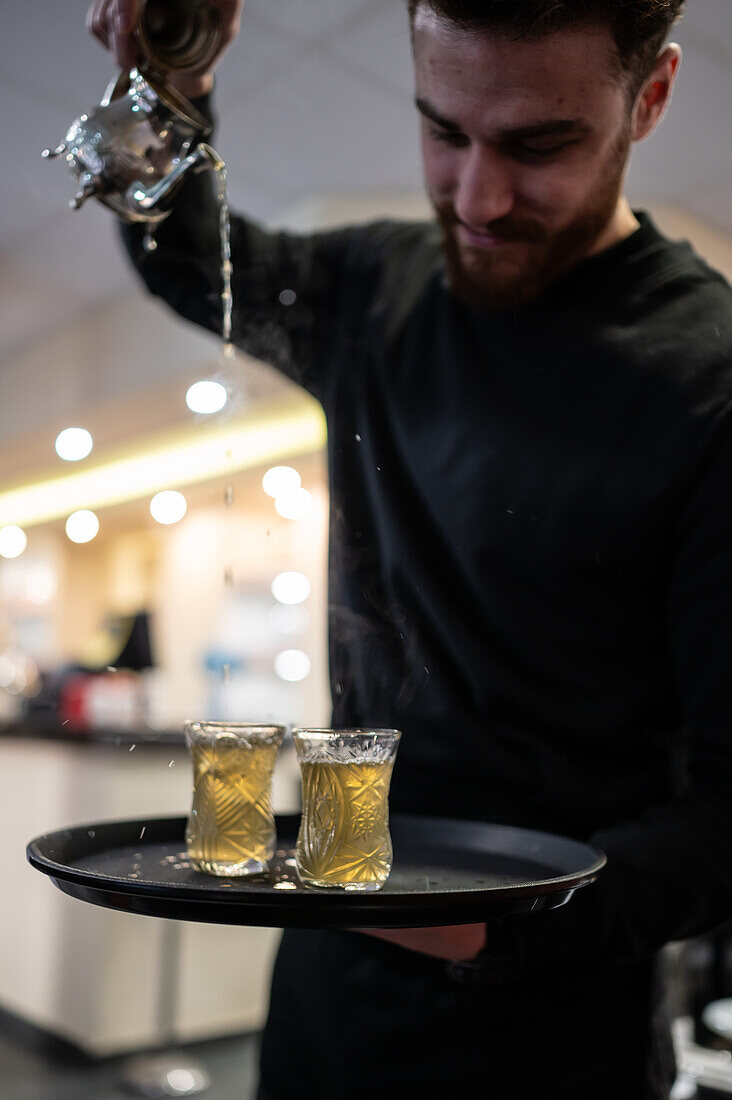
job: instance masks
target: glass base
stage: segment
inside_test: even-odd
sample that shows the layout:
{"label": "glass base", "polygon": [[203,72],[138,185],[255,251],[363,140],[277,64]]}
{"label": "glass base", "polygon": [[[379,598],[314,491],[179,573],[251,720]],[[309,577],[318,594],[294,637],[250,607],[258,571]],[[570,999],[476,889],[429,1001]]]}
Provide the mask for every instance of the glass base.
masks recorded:
{"label": "glass base", "polygon": [[220,877],[242,877],[265,874],[268,870],[268,862],[250,858],[244,861],[236,861],[232,862],[208,860],[192,859],[193,866],[201,872]]}
{"label": "glass base", "polygon": [[374,892],[380,890],[384,885],[386,881],[346,882],[336,882],[319,880],[307,879],[301,877],[302,884],[308,887],[312,887],[322,889],[338,889],[350,892]]}

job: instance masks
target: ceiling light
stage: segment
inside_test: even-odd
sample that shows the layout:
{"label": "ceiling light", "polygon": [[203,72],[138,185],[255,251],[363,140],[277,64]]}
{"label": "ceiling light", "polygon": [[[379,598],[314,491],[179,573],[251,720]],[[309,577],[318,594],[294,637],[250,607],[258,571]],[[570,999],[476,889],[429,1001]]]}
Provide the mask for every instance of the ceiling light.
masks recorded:
{"label": "ceiling light", "polygon": [[219,411],[226,405],[228,398],[226,387],[222,384],[211,380],[202,380],[191,385],[186,394],[186,405],[194,412],[204,414],[211,414]]}
{"label": "ceiling light", "polygon": [[186,514],[187,504],[185,497],[180,492],[173,490],[164,490],[157,493],[152,499],[150,505],[150,511],[153,518],[159,523],[168,525],[176,523]]}
{"label": "ceiling light", "polygon": [[303,518],[310,512],[312,505],[312,496],[305,488],[300,488],[286,494],[278,496],[275,501],[275,511],[284,518],[294,520]]}
{"label": "ceiling light", "polygon": [[265,493],[273,498],[293,492],[301,487],[301,477],[297,470],[291,467],[283,465],[279,465],[270,468],[264,475],[262,481],[262,486]]}
{"label": "ceiling light", "polygon": [[294,571],[286,571],[277,575],[272,581],[271,588],[272,595],[281,604],[294,605],[304,602],[310,594],[311,590],[310,582],[304,574]]}
{"label": "ceiling light", "polygon": [[311,663],[309,657],[302,651],[295,649],[281,651],[276,657],[274,663],[274,669],[277,676],[282,679],[289,682],[297,682],[306,678],[311,669]]}
{"label": "ceiling light", "polygon": [[97,534],[99,530],[99,521],[95,513],[87,509],[81,509],[71,514],[66,521],[65,529],[68,537],[73,543],[82,544],[91,541]]}
{"label": "ceiling light", "polygon": [[25,550],[27,543],[27,537],[22,528],[16,525],[8,525],[0,528],[0,556],[9,559],[17,557]]}
{"label": "ceiling light", "polygon": [[91,435],[85,428],[71,427],[60,432],[55,441],[55,450],[59,457],[67,461],[78,461],[86,457],[91,452],[93,445],[93,440]]}

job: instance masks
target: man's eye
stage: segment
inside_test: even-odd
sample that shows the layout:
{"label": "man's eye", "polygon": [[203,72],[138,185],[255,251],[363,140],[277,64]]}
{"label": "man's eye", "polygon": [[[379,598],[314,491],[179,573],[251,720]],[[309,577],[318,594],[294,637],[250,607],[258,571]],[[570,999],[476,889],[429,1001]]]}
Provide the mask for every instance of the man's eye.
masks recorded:
{"label": "man's eye", "polygon": [[468,139],[462,133],[443,130],[432,126],[429,131],[431,139],[444,143],[453,147],[462,147],[466,144]]}
{"label": "man's eye", "polygon": [[515,146],[513,152],[516,157],[531,160],[535,160],[548,159],[558,154],[573,144],[573,142],[562,142],[551,146],[533,147],[529,145],[519,144]]}

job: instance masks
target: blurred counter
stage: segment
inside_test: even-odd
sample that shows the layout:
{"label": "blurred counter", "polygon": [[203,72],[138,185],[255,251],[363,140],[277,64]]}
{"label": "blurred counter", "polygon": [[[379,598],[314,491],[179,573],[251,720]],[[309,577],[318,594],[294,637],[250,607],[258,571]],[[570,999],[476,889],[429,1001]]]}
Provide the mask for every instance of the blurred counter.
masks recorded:
{"label": "blurred counter", "polygon": [[[61,724],[36,720],[0,724],[0,788],[5,822],[0,839],[4,902],[0,911],[0,1007],[70,1041],[97,1056],[161,1045],[173,1039],[189,1040],[260,1029],[265,1016],[271,963],[280,933],[275,930],[166,921],[98,908],[67,897],[25,861],[25,846],[36,835],[73,825],[147,816],[185,816],[189,808],[191,784],[190,766],[181,731],[92,729],[74,730]],[[298,785],[294,752],[283,751],[275,776],[273,802],[278,813],[296,810]],[[164,957],[170,962],[171,925],[176,925],[173,981],[165,977]],[[172,1008],[167,985],[175,991]]]}
{"label": "blurred counter", "polygon": [[68,722],[60,722],[55,717],[37,716],[30,716],[12,721],[0,721],[0,738],[15,737],[72,743],[100,744],[116,746],[136,744],[185,745],[185,739],[181,729],[164,729],[160,730],[144,727],[133,729],[126,727],[77,727]]}

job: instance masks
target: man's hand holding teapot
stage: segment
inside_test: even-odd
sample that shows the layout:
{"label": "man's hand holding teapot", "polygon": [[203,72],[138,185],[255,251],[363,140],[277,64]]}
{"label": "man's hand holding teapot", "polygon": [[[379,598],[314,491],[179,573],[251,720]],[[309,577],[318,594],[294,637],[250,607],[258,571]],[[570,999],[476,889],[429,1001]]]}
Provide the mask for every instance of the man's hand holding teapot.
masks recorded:
{"label": "man's hand holding teapot", "polygon": [[[141,61],[140,47],[135,35],[137,23],[139,0],[95,0],[87,13],[87,28],[102,45],[111,52],[123,70],[130,70]],[[219,12],[221,21],[221,35],[220,46],[213,58],[207,63],[205,71],[188,71],[172,73],[167,77],[168,83],[188,98],[193,98],[210,92],[213,86],[213,72],[225,50],[238,34],[244,0],[206,0],[209,6]]]}

